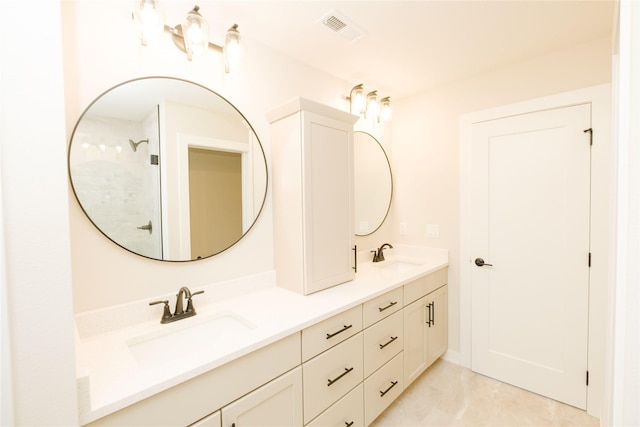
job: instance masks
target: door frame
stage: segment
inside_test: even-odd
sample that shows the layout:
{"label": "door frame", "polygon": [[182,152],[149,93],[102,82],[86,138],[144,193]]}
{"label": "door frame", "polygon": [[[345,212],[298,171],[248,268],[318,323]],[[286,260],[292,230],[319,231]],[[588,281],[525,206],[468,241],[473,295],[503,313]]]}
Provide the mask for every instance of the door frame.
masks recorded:
{"label": "door frame", "polygon": [[471,343],[472,331],[471,312],[472,308],[471,293],[471,279],[472,257],[470,250],[469,225],[470,151],[473,124],[520,114],[591,102],[593,138],[591,177],[591,221],[590,225],[592,264],[589,274],[590,278],[589,299],[589,339],[588,354],[589,386],[587,390],[587,413],[600,418],[604,394],[605,356],[608,299],[607,282],[609,277],[611,204],[611,84],[604,84],[462,115],[459,122],[460,178],[460,364],[471,369]]}

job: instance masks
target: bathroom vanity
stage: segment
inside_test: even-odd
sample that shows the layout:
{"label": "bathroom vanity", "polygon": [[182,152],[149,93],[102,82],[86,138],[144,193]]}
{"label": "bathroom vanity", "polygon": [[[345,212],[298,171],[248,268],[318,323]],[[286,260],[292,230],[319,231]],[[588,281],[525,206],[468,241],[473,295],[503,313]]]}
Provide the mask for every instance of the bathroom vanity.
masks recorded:
{"label": "bathroom vanity", "polygon": [[[261,424],[285,426],[368,425],[401,394],[404,389],[447,350],[447,251],[396,245],[396,249],[388,250],[386,262],[373,263],[362,254],[357,276],[353,281],[305,296],[277,287],[272,272],[206,288],[195,302],[199,315],[167,325],[160,325],[160,311],[147,306],[148,301],[141,301],[110,309],[77,315],[76,321],[78,332],[78,374],[81,425],[171,425],[224,427]],[[205,332],[208,324],[220,327],[218,333]],[[144,319],[135,319],[140,310],[146,312]],[[189,347],[190,338],[199,345]],[[176,342],[179,351],[171,349]]]}
{"label": "bathroom vanity", "polygon": [[[353,125],[359,117],[298,97],[269,112],[273,146],[274,271],[192,289],[180,283],[178,297],[169,294],[75,315],[79,424],[95,426],[196,426],[200,427],[370,425],[447,347],[447,250],[383,244],[373,263],[369,249],[358,253],[354,243],[354,170]],[[202,252],[193,248],[190,233],[195,216],[185,213],[127,228],[150,239],[154,236],[152,224],[165,223],[174,216],[190,220],[163,231],[162,250],[154,255],[127,245],[101,221],[101,215],[90,215],[93,199],[85,187],[97,179],[95,170],[85,171],[99,155],[86,140],[105,119],[103,109],[90,107],[79,121],[70,145],[70,178],[78,201],[96,227],[115,243],[132,252],[158,260],[188,261],[215,255],[236,243],[251,228],[264,204],[267,185],[266,161],[256,133],[246,131],[244,116],[220,96],[197,85],[171,78],[147,78],[124,83],[102,96],[118,98],[124,88],[146,88],[160,97],[151,105],[144,105],[143,114],[153,125],[132,133],[130,154],[99,161],[109,181],[115,180],[122,159],[139,160],[138,150],[157,149],[166,166],[159,176],[171,172],[170,159],[189,159],[191,149],[229,152],[240,161],[243,187],[235,196],[243,200],[242,227],[225,245]],[[372,192],[382,191],[382,215],[359,217],[359,230],[365,234],[377,228],[388,212],[391,195],[390,168],[385,154],[389,185],[378,185]],[[204,104],[207,121],[218,120],[221,124],[205,131],[188,127],[191,118]],[[185,200],[169,205],[189,207],[186,180],[165,178]],[[154,140],[167,140],[148,131],[170,126],[176,143],[157,148]],[[171,106],[174,94],[192,93],[199,105]],[[165,186],[153,196],[164,203],[176,196]],[[162,126],[154,125],[172,110],[181,112]],[[181,303],[184,295],[188,300],[186,310]],[[97,199],[109,196],[116,186]],[[381,248],[388,247],[385,261]]]}

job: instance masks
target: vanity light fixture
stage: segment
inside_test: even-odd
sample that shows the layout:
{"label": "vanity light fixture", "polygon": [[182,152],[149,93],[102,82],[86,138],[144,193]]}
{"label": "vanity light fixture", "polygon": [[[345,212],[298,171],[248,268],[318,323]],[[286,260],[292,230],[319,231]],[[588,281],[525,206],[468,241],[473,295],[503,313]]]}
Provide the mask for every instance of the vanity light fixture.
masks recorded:
{"label": "vanity light fixture", "polygon": [[391,106],[390,97],[385,97],[378,101],[377,96],[377,90],[369,91],[365,97],[363,84],[358,84],[352,88],[347,99],[349,102],[350,113],[358,115],[364,115],[365,118],[375,118],[378,122],[391,120]]}
{"label": "vanity light fixture", "polygon": [[365,102],[363,84],[358,84],[351,89],[348,99],[350,103],[350,113],[353,114],[360,115],[364,112],[365,106]]}
{"label": "vanity light fixture", "polygon": [[205,53],[208,46],[208,37],[209,31],[208,24],[199,12],[199,6],[196,5],[192,10],[187,13],[185,23],[181,26],[182,38],[184,42],[184,47],[189,61],[192,60],[194,56],[199,56]]}
{"label": "vanity light fixture", "polygon": [[203,55],[209,48],[224,54],[225,72],[229,73],[233,70],[238,68],[242,55],[241,37],[236,23],[226,32],[224,46],[219,45],[209,42],[209,30],[208,23],[199,12],[200,8],[196,5],[187,13],[184,23],[171,27],[163,24],[159,6],[157,0],[140,0],[138,10],[133,13],[133,18],[139,23],[141,34],[141,44],[145,46],[159,36],[163,30],[170,34],[176,47],[187,54],[187,58],[190,62],[195,57]]}
{"label": "vanity light fixture", "polygon": [[234,24],[226,33],[223,51],[225,62],[225,72],[228,73],[235,70],[239,67],[242,57],[242,52],[241,37],[239,32],[237,29],[239,25]]}
{"label": "vanity light fixture", "polygon": [[366,97],[366,109],[364,115],[365,118],[377,117],[379,109],[377,97],[377,91],[375,90],[368,93]]}
{"label": "vanity light fixture", "polygon": [[133,19],[137,21],[140,29],[141,44],[145,46],[158,38],[164,29],[164,24],[162,18],[162,14],[160,10],[158,2],[155,0],[141,0],[137,9],[133,14]]}
{"label": "vanity light fixture", "polygon": [[378,121],[390,121],[391,119],[392,113],[390,97],[388,96],[383,98],[380,101],[380,113],[378,117]]}

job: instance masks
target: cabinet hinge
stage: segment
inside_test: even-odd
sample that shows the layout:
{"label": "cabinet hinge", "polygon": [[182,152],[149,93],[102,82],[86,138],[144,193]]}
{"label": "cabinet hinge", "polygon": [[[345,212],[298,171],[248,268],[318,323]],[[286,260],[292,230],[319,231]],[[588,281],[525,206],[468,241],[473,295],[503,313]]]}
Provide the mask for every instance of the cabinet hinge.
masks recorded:
{"label": "cabinet hinge", "polygon": [[585,133],[589,132],[590,136],[590,144],[592,147],[593,143],[593,129],[591,128],[587,129],[585,129],[584,132]]}
{"label": "cabinet hinge", "polygon": [[159,165],[159,156],[154,154],[151,154],[150,157],[150,164],[153,165]]}
{"label": "cabinet hinge", "polygon": [[588,387],[589,383],[589,371],[586,371],[586,384]]}
{"label": "cabinet hinge", "polygon": [[588,258],[588,267],[591,267],[591,261],[592,255],[589,251]]}

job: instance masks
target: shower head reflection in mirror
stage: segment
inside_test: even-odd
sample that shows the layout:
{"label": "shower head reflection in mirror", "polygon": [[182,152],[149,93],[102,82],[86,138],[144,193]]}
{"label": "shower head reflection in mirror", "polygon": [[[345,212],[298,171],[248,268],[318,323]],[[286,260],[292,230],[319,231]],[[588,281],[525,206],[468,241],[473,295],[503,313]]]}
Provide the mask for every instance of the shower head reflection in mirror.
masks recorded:
{"label": "shower head reflection in mirror", "polygon": [[129,139],[129,142],[131,147],[134,152],[137,152],[137,148],[140,144],[144,142],[148,144],[149,142],[149,140],[148,139],[144,139],[137,142],[135,142],[131,139]]}
{"label": "shower head reflection in mirror", "polygon": [[[162,77],[148,77],[125,82],[107,91],[90,104],[79,119],[74,129],[69,147],[69,174],[72,188],[82,210],[102,234],[126,250],[145,257],[165,261],[187,261],[206,258],[221,253],[241,240],[255,223],[264,205],[268,178],[265,156],[259,140],[248,120],[227,100],[203,86],[181,79]],[[150,222],[154,224],[153,234],[137,228]],[[225,172],[230,169],[235,171],[230,179]],[[132,150],[121,150],[128,142]]]}

